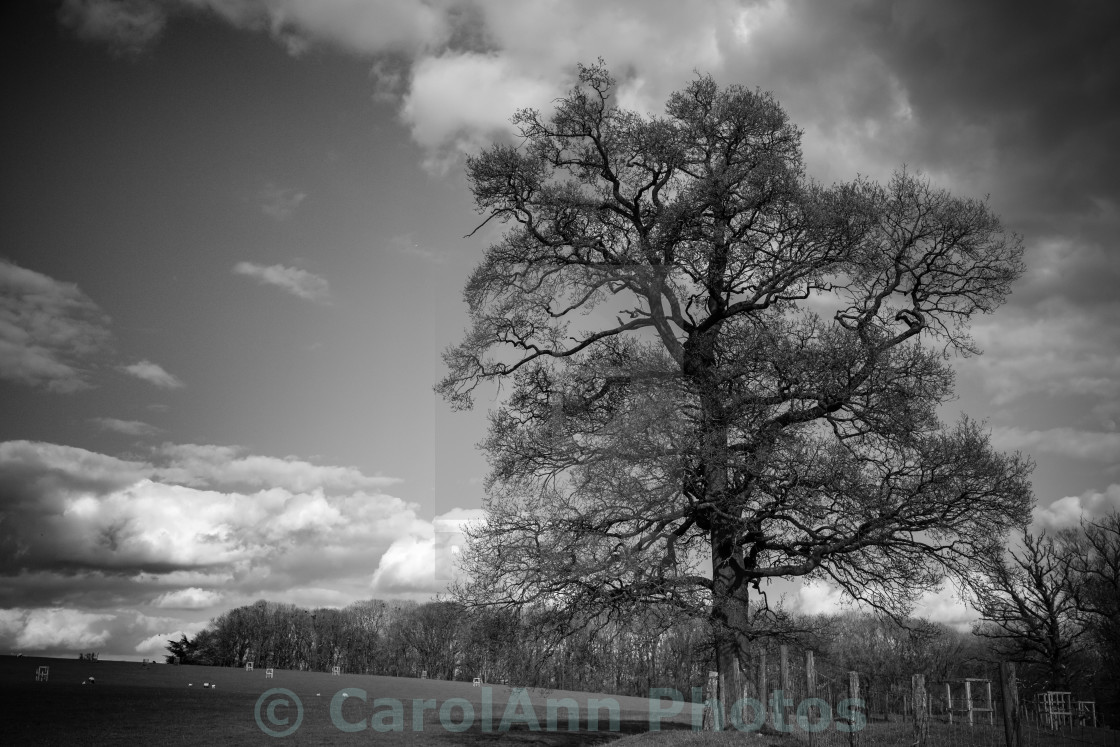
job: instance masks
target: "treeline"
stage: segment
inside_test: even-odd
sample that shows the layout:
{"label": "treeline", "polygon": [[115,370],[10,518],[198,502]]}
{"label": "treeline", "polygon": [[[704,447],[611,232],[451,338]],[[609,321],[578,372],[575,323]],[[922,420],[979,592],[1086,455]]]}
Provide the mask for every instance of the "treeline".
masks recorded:
{"label": "treeline", "polygon": [[566,689],[644,694],[653,686],[688,686],[701,682],[709,665],[703,625],[681,625],[653,636],[636,625],[633,631],[609,623],[569,633],[561,639],[541,636],[535,621],[514,612],[467,610],[457,602],[388,602],[375,599],[356,603],[342,609],[321,608],[312,610],[263,600],[222,613],[192,639],[185,636],[168,644],[167,662],[232,667],[254,666],[330,672],[337,665],[343,672],[412,677],[467,680],[479,676],[488,682]]}
{"label": "treeline", "polygon": [[[453,601],[423,603],[368,600],[340,609],[305,609],[292,605],[262,601],[224,613],[193,638],[169,642],[167,661],[239,668],[251,660],[255,666],[328,672],[337,665],[343,672],[412,677],[465,680],[478,676],[495,683],[644,696],[654,687],[673,687],[687,694],[691,687],[703,685],[714,664],[707,624],[694,620],[659,626],[646,619],[626,625],[610,620],[542,638],[540,620],[510,612],[468,610]],[[782,639],[798,650],[817,650],[821,666],[860,671],[866,690],[888,693],[896,681],[909,681],[910,674],[920,671],[935,679],[978,675],[984,663],[977,639],[946,626],[918,620],[909,621],[905,627],[867,614],[849,613],[841,616],[791,617]],[[776,651],[776,640],[758,640],[755,649]]]}

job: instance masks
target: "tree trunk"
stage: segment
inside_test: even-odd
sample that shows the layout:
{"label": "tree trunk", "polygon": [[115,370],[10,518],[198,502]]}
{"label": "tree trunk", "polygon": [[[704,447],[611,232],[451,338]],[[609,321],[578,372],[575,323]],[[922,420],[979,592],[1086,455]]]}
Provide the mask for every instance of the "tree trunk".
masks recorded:
{"label": "tree trunk", "polygon": [[[745,636],[748,620],[748,591],[741,574],[743,555],[737,537],[739,526],[725,517],[737,515],[728,492],[728,471],[731,465],[728,422],[716,369],[716,343],[721,325],[717,323],[686,343],[683,373],[696,384],[700,402],[700,434],[703,445],[703,457],[698,476],[702,479],[704,500],[719,509],[706,511],[711,541],[712,565],[712,630],[717,670],[721,687],[718,695],[726,719],[732,704],[742,696],[726,683],[738,681],[736,673],[745,666]],[[714,251],[710,267],[709,312],[721,305],[721,274],[725,260],[725,250]]]}
{"label": "tree trunk", "polygon": [[742,560],[730,532],[724,527],[717,526],[712,529],[713,579],[712,632],[714,638],[716,666],[721,686],[718,696],[725,714],[729,717],[732,704],[742,697],[738,673],[746,670],[746,631],[749,623],[748,600],[748,588],[737,576],[733,563]]}

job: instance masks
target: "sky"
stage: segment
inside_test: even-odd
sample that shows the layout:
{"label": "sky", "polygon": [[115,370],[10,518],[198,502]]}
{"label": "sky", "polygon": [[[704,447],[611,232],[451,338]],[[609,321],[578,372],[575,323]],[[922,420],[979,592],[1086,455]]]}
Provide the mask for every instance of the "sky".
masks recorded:
{"label": "sky", "polygon": [[[436,535],[480,510],[487,462],[474,446],[485,436],[487,399],[469,413],[453,412],[431,390],[442,374],[440,354],[469,323],[460,290],[499,228],[479,225],[463,171],[463,157],[510,133],[509,115],[522,106],[546,109],[573,84],[577,64],[603,59],[618,80],[621,106],[659,114],[667,97],[699,74],[772,92],[801,129],[807,172],[824,184],[864,175],[884,182],[902,164],[961,196],[987,198],[1008,229],[1023,236],[1028,269],[1004,307],[972,325],[983,356],[954,360],[959,398],[943,412],[951,422],[961,411],[986,422],[998,447],[1034,457],[1035,529],[1055,529],[1120,508],[1120,214],[1120,44],[1120,5],[1108,0],[1052,2],[728,0],[706,2],[429,0],[27,0],[4,5],[0,175],[0,650],[62,655],[99,650],[104,658],[161,658],[168,638],[197,632],[215,615],[258,599],[335,608],[366,598],[426,600],[445,587],[447,575],[436,555]],[[949,624],[965,624],[972,615],[947,592],[922,601],[919,612]],[[790,590],[790,605],[811,613],[835,608],[837,594],[824,586]]]}

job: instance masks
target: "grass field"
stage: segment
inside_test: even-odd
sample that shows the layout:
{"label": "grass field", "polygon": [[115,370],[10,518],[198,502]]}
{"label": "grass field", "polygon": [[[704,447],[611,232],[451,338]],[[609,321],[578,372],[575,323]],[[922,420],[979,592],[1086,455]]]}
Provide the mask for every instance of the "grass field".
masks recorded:
{"label": "grass field", "polygon": [[[140,663],[0,656],[0,708],[7,716],[0,738],[1,744],[82,745],[208,744],[213,745],[271,744],[322,745],[370,743],[389,745],[509,744],[562,745],[599,744],[650,730],[650,704],[645,698],[617,697],[619,720],[614,730],[603,708],[597,728],[589,729],[589,699],[610,697],[584,693],[530,690],[520,702],[509,686],[475,687],[470,683],[359,675],[343,675],[277,670],[273,679],[266,679],[263,668],[250,672],[238,669],[157,664],[144,669]],[[440,711],[450,699],[463,699],[473,710],[473,723],[463,732],[452,732],[441,722]],[[571,698],[578,705],[579,729],[569,732],[568,712],[560,707],[554,729],[547,722],[547,701]],[[663,730],[689,730],[690,709],[687,705],[680,715],[662,720]],[[302,703],[302,719],[291,735],[281,738],[266,734],[262,726],[279,732],[294,725],[298,714],[292,696]],[[452,729],[464,721],[465,706],[460,702],[444,714]],[[374,705],[376,697],[400,701],[401,723],[393,725],[391,704]],[[489,692],[493,724],[484,729],[484,698]],[[48,682],[35,682],[35,671],[40,664],[50,667]],[[351,697],[339,699],[336,719],[331,716],[331,701],[345,688]],[[369,723],[373,715],[378,727],[400,725],[401,731],[376,731]],[[499,729],[508,705],[512,723],[507,732]],[[291,693],[261,698],[271,688],[284,688]],[[343,732],[336,723],[357,724],[358,731]],[[535,715],[541,730],[531,730],[525,720]],[[427,707],[413,708],[416,699],[432,701]],[[92,675],[96,684],[81,684]],[[366,702],[361,701],[359,690],[366,691]],[[287,701],[270,706],[277,698]]]}
{"label": "grass field", "polygon": [[[651,733],[651,703],[645,698],[617,697],[619,723],[611,724],[604,708],[596,725],[589,724],[589,701],[613,697],[579,692],[529,690],[521,701],[512,688],[501,686],[473,687],[471,683],[360,675],[340,675],[279,670],[268,680],[264,671],[159,664],[144,668],[140,663],[0,656],[0,712],[6,716],[0,732],[1,745],[288,745],[378,744],[383,745],[593,745],[619,740],[619,747],[668,747],[734,744],[792,747],[805,743],[803,736],[695,732],[691,730],[692,707],[686,704],[678,715],[661,719],[660,729]],[[1003,744],[1001,729],[989,726],[968,729],[933,723],[930,744],[939,747],[985,747]],[[1026,743],[1032,747],[1073,747],[1120,744],[1120,733],[1097,729],[1064,734],[1032,733]],[[904,723],[872,724],[859,736],[862,747],[912,744],[912,725]],[[550,725],[547,701],[570,698],[578,708],[578,724],[571,725],[563,707]],[[825,732],[815,742],[823,747],[848,744],[846,737]],[[48,682],[35,682],[35,671],[40,664],[50,667]],[[467,707],[472,711],[472,724],[458,732]],[[392,724],[392,703],[400,702],[399,723]],[[500,726],[507,707],[512,722],[506,731]],[[488,729],[484,721],[487,696],[492,716]],[[270,736],[265,729],[280,732],[295,727],[286,737]],[[529,729],[529,716],[535,716],[540,729]],[[275,687],[289,691],[264,697]],[[92,675],[96,684],[81,684]],[[381,729],[399,725],[399,731]]]}

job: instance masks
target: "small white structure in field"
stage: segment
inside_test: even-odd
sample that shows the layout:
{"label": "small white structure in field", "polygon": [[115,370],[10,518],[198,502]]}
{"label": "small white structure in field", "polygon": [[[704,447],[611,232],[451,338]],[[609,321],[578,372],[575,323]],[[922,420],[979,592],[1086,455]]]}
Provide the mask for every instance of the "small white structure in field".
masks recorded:
{"label": "small white structure in field", "polygon": [[[989,724],[994,724],[994,712],[991,689],[991,681],[987,679],[971,678],[945,682],[947,710],[950,724],[954,723],[953,718],[954,712],[967,714],[967,722],[971,727],[974,722],[974,714],[987,714]],[[964,698],[958,698],[955,702],[952,696],[952,684],[954,683],[963,683],[964,689]],[[973,687],[977,687],[977,696],[982,686],[985,698],[975,703]]]}
{"label": "small white structure in field", "polygon": [[472,682],[473,686],[477,687],[482,685],[482,679],[479,677],[475,677]]}
{"label": "small white structure in field", "polygon": [[253,662],[248,660],[245,664],[245,671],[253,671]]}
{"label": "small white structure in field", "polygon": [[332,675],[335,676],[340,676],[341,672],[341,670],[340,666],[334,666],[332,669]]}
{"label": "small white structure in field", "polygon": [[274,678],[274,668],[269,667],[271,668],[266,668],[265,676],[267,680],[268,679]]}
{"label": "small white structure in field", "polygon": [[1072,726],[1073,714],[1071,693],[1064,691],[1047,691],[1036,695],[1036,708],[1041,722],[1049,729],[1055,729]]}
{"label": "small white structure in field", "polygon": [[37,681],[47,682],[49,679],[49,666],[40,666],[37,668],[35,680]]}

